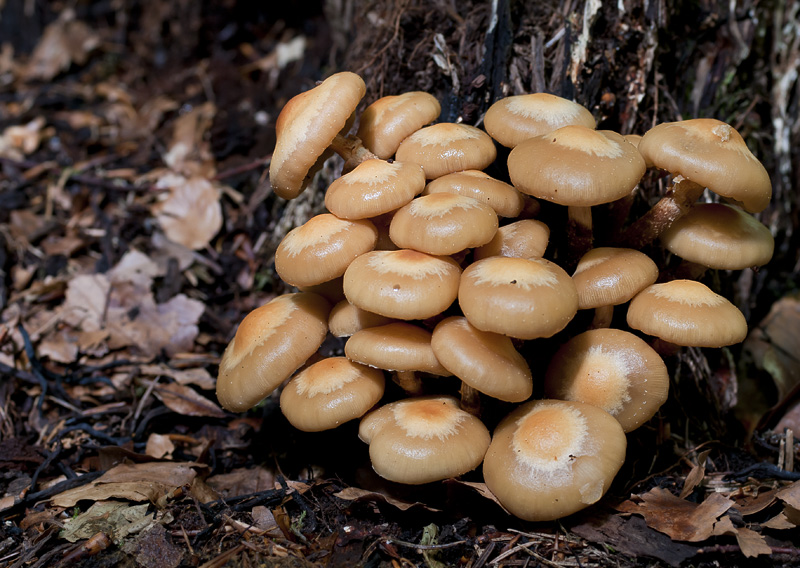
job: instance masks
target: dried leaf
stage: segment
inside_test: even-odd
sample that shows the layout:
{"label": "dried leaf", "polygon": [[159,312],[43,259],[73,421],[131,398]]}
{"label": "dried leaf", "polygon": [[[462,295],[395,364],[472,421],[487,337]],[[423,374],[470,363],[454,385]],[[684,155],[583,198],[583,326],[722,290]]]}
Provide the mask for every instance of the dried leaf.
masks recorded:
{"label": "dried leaf", "polygon": [[15,125],[7,127],[0,135],[0,157],[6,157],[15,160],[20,160],[32,153],[38,148],[42,140],[44,133],[43,128],[46,120],[42,117],[38,117],[23,125]]}
{"label": "dried leaf", "polygon": [[800,509],[800,481],[795,481],[790,485],[778,491],[776,497],[796,509]]}
{"label": "dried leaf", "polygon": [[225,498],[271,490],[275,488],[275,472],[272,471],[262,466],[257,466],[253,468],[243,468],[235,469],[228,473],[216,475],[208,478],[205,482]]}
{"label": "dried leaf", "polygon": [[447,482],[468,487],[474,490],[483,497],[492,501],[498,505],[504,511],[509,514],[507,510],[496,497],[488,488],[485,483],[469,482],[456,479],[452,479]]}
{"label": "dried leaf", "polygon": [[46,81],[51,79],[74,63],[81,65],[87,61],[89,53],[99,45],[100,41],[99,37],[86,23],[74,19],[75,15],[73,10],[64,8],[58,20],[47,26],[24,71],[25,79],[30,80],[41,80]]}
{"label": "dried leaf", "polygon": [[168,151],[164,156],[164,161],[171,170],[191,177],[196,176],[206,178],[212,177],[215,173],[213,156],[206,138],[206,134],[212,123],[216,110],[215,104],[206,102],[178,118],[175,122],[172,140]]}
{"label": "dried leaf", "polygon": [[156,387],[155,393],[164,403],[169,409],[176,413],[188,416],[202,416],[220,418],[224,417],[225,413],[213,402],[207,399],[189,387],[177,384],[169,384]]}
{"label": "dried leaf", "polygon": [[686,477],[683,488],[679,496],[682,500],[693,492],[695,488],[703,479],[705,475],[705,465],[707,458],[710,453],[710,450],[706,450],[697,456],[697,463]]}
{"label": "dried leaf", "polygon": [[761,523],[761,527],[777,530],[789,530],[797,528],[798,525],[791,521],[785,512],[781,512],[765,522]]}
{"label": "dried leaf", "polygon": [[61,308],[62,320],[68,323],[75,328],[85,331],[97,331],[103,329],[105,322],[106,307],[111,285],[107,276],[103,274],[93,274],[91,275],[78,275],[69,281],[65,295],[65,301]]}
{"label": "dried leaf", "polygon": [[138,532],[150,526],[155,522],[152,515],[148,514],[149,504],[132,506],[127,503],[112,501],[95,502],[86,512],[65,521],[64,527],[59,536],[71,542],[90,538],[99,532],[105,533],[112,536],[114,542],[119,543],[130,534]]}
{"label": "dried leaf", "polygon": [[343,500],[354,501],[383,502],[393,506],[398,509],[404,511],[408,510],[414,507],[419,507],[425,510],[433,512],[438,512],[439,510],[428,506],[419,502],[405,502],[381,493],[375,492],[353,487],[348,487],[333,495]]}
{"label": "dried leaf", "polygon": [[197,176],[187,179],[179,176],[169,175],[158,181],[157,188],[168,189],[161,201],[155,204],[152,210],[168,239],[194,250],[205,248],[222,226],[222,215],[219,189],[205,178]]}
{"label": "dried leaf", "polygon": [[150,456],[157,459],[162,459],[166,457],[170,457],[175,449],[175,446],[167,435],[152,433],[148,438],[145,450],[146,455]]}
{"label": "dried leaf", "polygon": [[717,536],[732,535],[736,537],[739,546],[743,554],[747,557],[753,557],[764,554],[768,555],[773,552],[762,536],[758,533],[746,527],[735,527],[730,517],[726,515],[719,520],[714,526],[713,534]]}
{"label": "dried leaf", "polygon": [[693,542],[697,542],[705,540],[713,534],[714,524],[719,516],[726,512],[735,502],[718,493],[713,493],[703,502],[698,505],[679,498],[662,488],[655,488],[640,496],[641,503],[637,504],[630,500],[624,502],[618,507],[619,511],[642,515],[650,527],[666,534],[674,540]]}

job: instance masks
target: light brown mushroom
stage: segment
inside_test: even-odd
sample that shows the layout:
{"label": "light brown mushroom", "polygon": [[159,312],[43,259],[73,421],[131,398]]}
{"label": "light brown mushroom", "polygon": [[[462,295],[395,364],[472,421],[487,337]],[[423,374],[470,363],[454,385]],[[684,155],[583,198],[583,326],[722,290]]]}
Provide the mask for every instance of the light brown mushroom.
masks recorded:
{"label": "light brown mushroom", "polygon": [[541,221],[530,219],[524,219],[499,227],[493,239],[483,246],[477,247],[474,251],[474,259],[479,260],[493,256],[500,256],[522,258],[542,258],[548,246],[550,231],[548,226]]}
{"label": "light brown mushroom", "polygon": [[473,198],[492,207],[499,217],[515,217],[519,216],[525,204],[524,198],[517,189],[510,185],[494,178],[479,170],[466,170],[445,175],[429,182],[422,193],[424,195],[439,193],[452,193]]}
{"label": "light brown mushroom", "polygon": [[427,179],[434,179],[453,172],[471,169],[482,170],[492,163],[496,156],[496,149],[492,140],[486,133],[472,126],[452,123],[440,123],[417,130],[402,142],[396,152],[397,161],[420,164],[423,168]]}
{"label": "light brown mushroom", "polygon": [[411,91],[397,95],[391,95],[380,98],[368,106],[360,117],[359,127],[357,135],[362,141],[365,147],[371,150],[382,159],[387,159],[394,155],[398,147],[403,140],[427,124],[435,120],[440,115],[441,109],[439,102],[434,96],[422,91]]}

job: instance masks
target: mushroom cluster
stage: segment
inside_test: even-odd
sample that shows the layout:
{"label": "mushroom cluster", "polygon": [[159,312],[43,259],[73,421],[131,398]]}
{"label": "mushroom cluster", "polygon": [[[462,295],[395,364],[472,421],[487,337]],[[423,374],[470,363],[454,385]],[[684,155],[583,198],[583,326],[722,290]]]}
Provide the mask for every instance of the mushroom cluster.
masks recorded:
{"label": "mushroom cluster", "polygon": [[[278,138],[270,169],[271,184],[279,197],[297,197],[332,151],[344,158],[344,173],[326,190],[325,211],[288,233],[276,250],[275,265],[279,278],[299,291],[278,297],[246,316],[223,355],[217,384],[218,400],[230,411],[245,411],[284,384],[279,404],[290,423],[303,431],[320,431],[360,417],[359,431],[378,474],[393,481],[420,484],[462,475],[482,465],[486,484],[508,510],[526,520],[550,520],[572,513],[601,499],[625,459],[626,435],[652,418],[668,396],[668,371],[654,344],[661,343],[717,348],[742,341],[748,329],[742,313],[729,301],[698,281],[668,276],[663,258],[672,254],[695,266],[736,271],[766,263],[772,255],[772,235],[753,215],[769,203],[771,188],[767,173],[733,128],[717,120],[701,119],[658,125],[638,139],[597,129],[591,112],[577,104],[549,94],[513,95],[495,103],[485,115],[485,130],[463,124],[436,122],[441,106],[430,94],[414,92],[378,99],[361,114],[356,137],[348,134],[365,87],[360,76],[340,72],[288,102],[277,121]],[[593,210],[605,204],[603,212],[626,207],[648,168],[669,172],[670,190],[647,214],[601,237],[593,231]],[[321,359],[303,368],[329,334],[344,339],[343,356]],[[497,159],[496,142],[509,148],[508,183],[482,172]],[[481,420],[481,401],[510,411],[491,434]],[[385,372],[402,388],[406,397],[385,403]],[[437,376],[460,384],[460,398],[441,393]],[[613,329],[615,305],[627,307],[627,329]],[[553,353],[537,351],[537,340],[554,337],[560,347]],[[668,253],[646,255],[659,237]],[[694,204],[708,188],[715,203]],[[548,244],[555,232],[565,244],[559,249]],[[566,207],[565,223],[553,203]],[[699,276],[697,268],[679,272]]]}

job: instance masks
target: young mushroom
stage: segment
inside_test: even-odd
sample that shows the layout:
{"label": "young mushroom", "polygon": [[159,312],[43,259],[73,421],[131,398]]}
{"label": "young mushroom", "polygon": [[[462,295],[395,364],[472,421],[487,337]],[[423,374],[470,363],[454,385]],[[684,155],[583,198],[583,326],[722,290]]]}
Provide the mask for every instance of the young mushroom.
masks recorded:
{"label": "young mushroom", "polygon": [[416,163],[423,167],[427,179],[434,179],[450,173],[470,169],[483,170],[496,159],[496,149],[493,141],[486,133],[472,126],[452,123],[439,123],[419,130],[404,140],[397,149],[396,156],[398,161]]}
{"label": "young mushroom", "polygon": [[396,95],[391,95],[380,98],[368,106],[361,115],[357,135],[362,141],[365,147],[369,149],[382,159],[387,159],[393,156],[403,140],[427,124],[435,120],[440,115],[441,109],[439,102],[435,97],[427,93],[419,91],[412,91]]}

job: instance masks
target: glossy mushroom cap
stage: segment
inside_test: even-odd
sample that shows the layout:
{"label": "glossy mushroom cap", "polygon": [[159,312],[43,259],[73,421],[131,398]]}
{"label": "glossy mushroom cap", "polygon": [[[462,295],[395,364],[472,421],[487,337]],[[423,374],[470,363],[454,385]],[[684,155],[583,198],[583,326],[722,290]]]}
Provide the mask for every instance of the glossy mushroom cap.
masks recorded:
{"label": "glossy mushroom cap", "polygon": [[458,293],[459,303],[464,314],[471,324],[482,331],[488,331],[522,339],[549,337],[563,329],[576,314],[578,302],[576,289],[572,280],[562,268],[547,260],[498,257],[490,257],[475,262],[463,271]]}
{"label": "glossy mushroom cap", "polygon": [[276,144],[270,163],[270,184],[277,195],[286,199],[296,198],[307,185],[314,173],[313,168],[338,133],[344,129],[366,90],[364,82],[358,75],[348,72],[342,72],[333,75],[312,89],[294,97],[284,106],[276,122]]}
{"label": "glossy mushroom cap", "polygon": [[364,219],[378,216],[395,210],[409,203],[414,197],[422,192],[425,186],[425,176],[421,166],[412,163],[392,162],[372,159],[364,161],[351,171],[332,182],[325,195],[325,205],[330,212],[343,219]]}
{"label": "glossy mushroom cap", "polygon": [[774,249],[774,239],[769,229],[752,216],[734,207],[723,204],[705,203],[696,205],[686,214],[673,223],[660,237],[663,246],[676,255],[689,261],[715,269],[740,270],[764,265],[771,260]]}
{"label": "glossy mushroom cap", "polygon": [[418,371],[446,377],[452,374],[437,360],[431,345],[432,333],[420,327],[406,322],[396,322],[379,326],[362,329],[351,336],[345,345],[345,354],[349,359],[369,366],[391,371]]}
{"label": "glossy mushroom cap", "polygon": [[630,327],[677,345],[705,347],[721,347],[738,343],[745,339],[747,332],[747,323],[741,312],[727,299],[715,293],[702,283],[688,280],[675,280],[670,282],[652,285],[641,292],[631,301],[627,315],[627,320]]}
{"label": "glossy mushroom cap", "polygon": [[771,198],[772,188],[769,176],[763,165],[751,152],[739,133],[731,126],[718,120],[701,118],[661,124],[654,127],[645,134],[639,144],[639,150],[648,162],[675,175],[680,175],[718,194],[741,203],[746,210],[753,213],[759,212],[766,208]]}
{"label": "glossy mushroom cap", "polygon": [[496,149],[492,140],[485,132],[470,125],[450,123],[439,123],[419,130],[404,140],[397,149],[396,157],[399,161],[419,164],[423,167],[427,179],[434,179],[450,173],[471,169],[482,170],[492,163],[496,156]]}
{"label": "glossy mushroom cap", "polygon": [[437,118],[442,110],[437,99],[428,93],[420,91],[410,91],[402,94],[382,97],[369,105],[361,116],[357,135],[362,141],[365,147],[369,149],[382,159],[387,159],[394,155],[401,142],[407,137]]}
{"label": "glossy mushroom cap", "polygon": [[344,291],[348,301],[362,309],[388,317],[407,320],[428,318],[439,314],[449,307],[458,295],[458,287],[461,270],[457,263],[449,257],[439,257],[412,250],[401,249],[392,251],[373,251],[360,256],[348,266],[344,278]]}
{"label": "glossy mushroom cap", "polygon": [[293,377],[282,391],[280,399],[281,410],[291,424],[297,429],[308,432],[316,432],[334,428],[345,422],[362,416],[376,404],[383,396],[385,384],[383,373],[379,370],[355,363],[343,357],[334,357],[321,360],[308,367]]}
{"label": "glossy mushroom cap", "polygon": [[254,406],[274,390],[319,349],[327,333],[327,320],[330,307],[325,299],[313,293],[303,292],[279,296],[248,314],[241,323],[234,337],[224,352],[220,362],[217,383],[217,396],[221,405],[229,411],[242,412]]}
{"label": "glossy mushroom cap", "polygon": [[466,170],[445,175],[429,182],[423,191],[423,195],[438,193],[452,193],[472,198],[493,208],[499,217],[517,217],[521,212],[525,203],[522,195],[513,186],[492,177],[479,170]]}
{"label": "glossy mushroom cap", "polygon": [[637,250],[622,248],[600,247],[591,250],[581,258],[573,275],[573,279],[578,293],[579,309],[588,309],[625,303],[646,287],[656,282],[659,273],[657,265],[645,254]]}
{"label": "glossy mushroom cap", "polygon": [[486,455],[483,469],[486,485],[506,509],[519,518],[530,521],[549,521],[569,515],[597,502],[606,492],[625,459],[626,437],[618,421],[602,409],[584,403],[548,400],[541,400],[524,404],[501,421],[494,433],[492,442]]}
{"label": "glossy mushroom cap", "polygon": [[275,255],[276,273],[287,283],[294,286],[312,286],[326,282],[343,275],[347,267],[356,257],[373,249],[377,240],[377,230],[369,220],[358,220],[352,221],[339,218],[331,214],[325,213],[314,217],[301,226],[292,230],[286,235],[277,248]]}
{"label": "glossy mushroom cap", "polygon": [[433,332],[431,342],[433,352],[439,362],[449,371],[468,385],[489,396],[508,402],[521,402],[528,399],[532,395],[533,382],[531,372],[526,361],[514,347],[510,338],[503,335],[481,331],[472,326],[465,317],[453,316],[439,322]]}
{"label": "glossy mushroom cap", "polygon": [[335,304],[329,315],[328,326],[331,334],[336,337],[348,337],[362,329],[391,323],[393,319],[364,310],[350,303],[346,299]]}
{"label": "glossy mushroom cap", "polygon": [[644,159],[634,146],[624,140],[621,135],[608,131],[597,131],[581,126],[566,126],[548,134],[530,139],[517,145],[510,153],[508,159],[509,174],[513,185],[523,193],[563,205],[585,207],[607,203],[628,196],[646,171]]}
{"label": "glossy mushroom cap", "polygon": [[369,445],[369,452],[373,467],[380,476],[392,481],[408,484],[424,484],[461,475],[476,468],[482,461],[490,442],[490,433],[478,418],[460,409],[455,398],[442,396],[413,398],[391,403],[368,414],[362,419],[359,429],[359,437]]}
{"label": "glossy mushroom cap", "polygon": [[592,129],[596,128],[596,123],[591,113],[581,105],[563,98],[548,93],[536,93],[523,95],[510,96],[500,100],[491,105],[484,118],[484,125],[490,136],[506,147],[513,148],[523,141],[552,131],[567,125],[579,125]]}
{"label": "glossy mushroom cap", "polygon": [[577,335],[561,347],[553,357],[545,375],[545,396],[555,399],[587,403],[601,408],[616,418],[626,433],[634,430],[650,419],[667,399],[669,386],[669,376],[666,366],[660,356],[642,339],[628,332],[615,329],[595,329]]}
{"label": "glossy mushroom cap", "polygon": [[474,250],[474,259],[479,260],[493,256],[500,256],[522,258],[542,258],[548,246],[550,231],[548,226],[539,220],[524,219],[500,227],[490,242]]}

